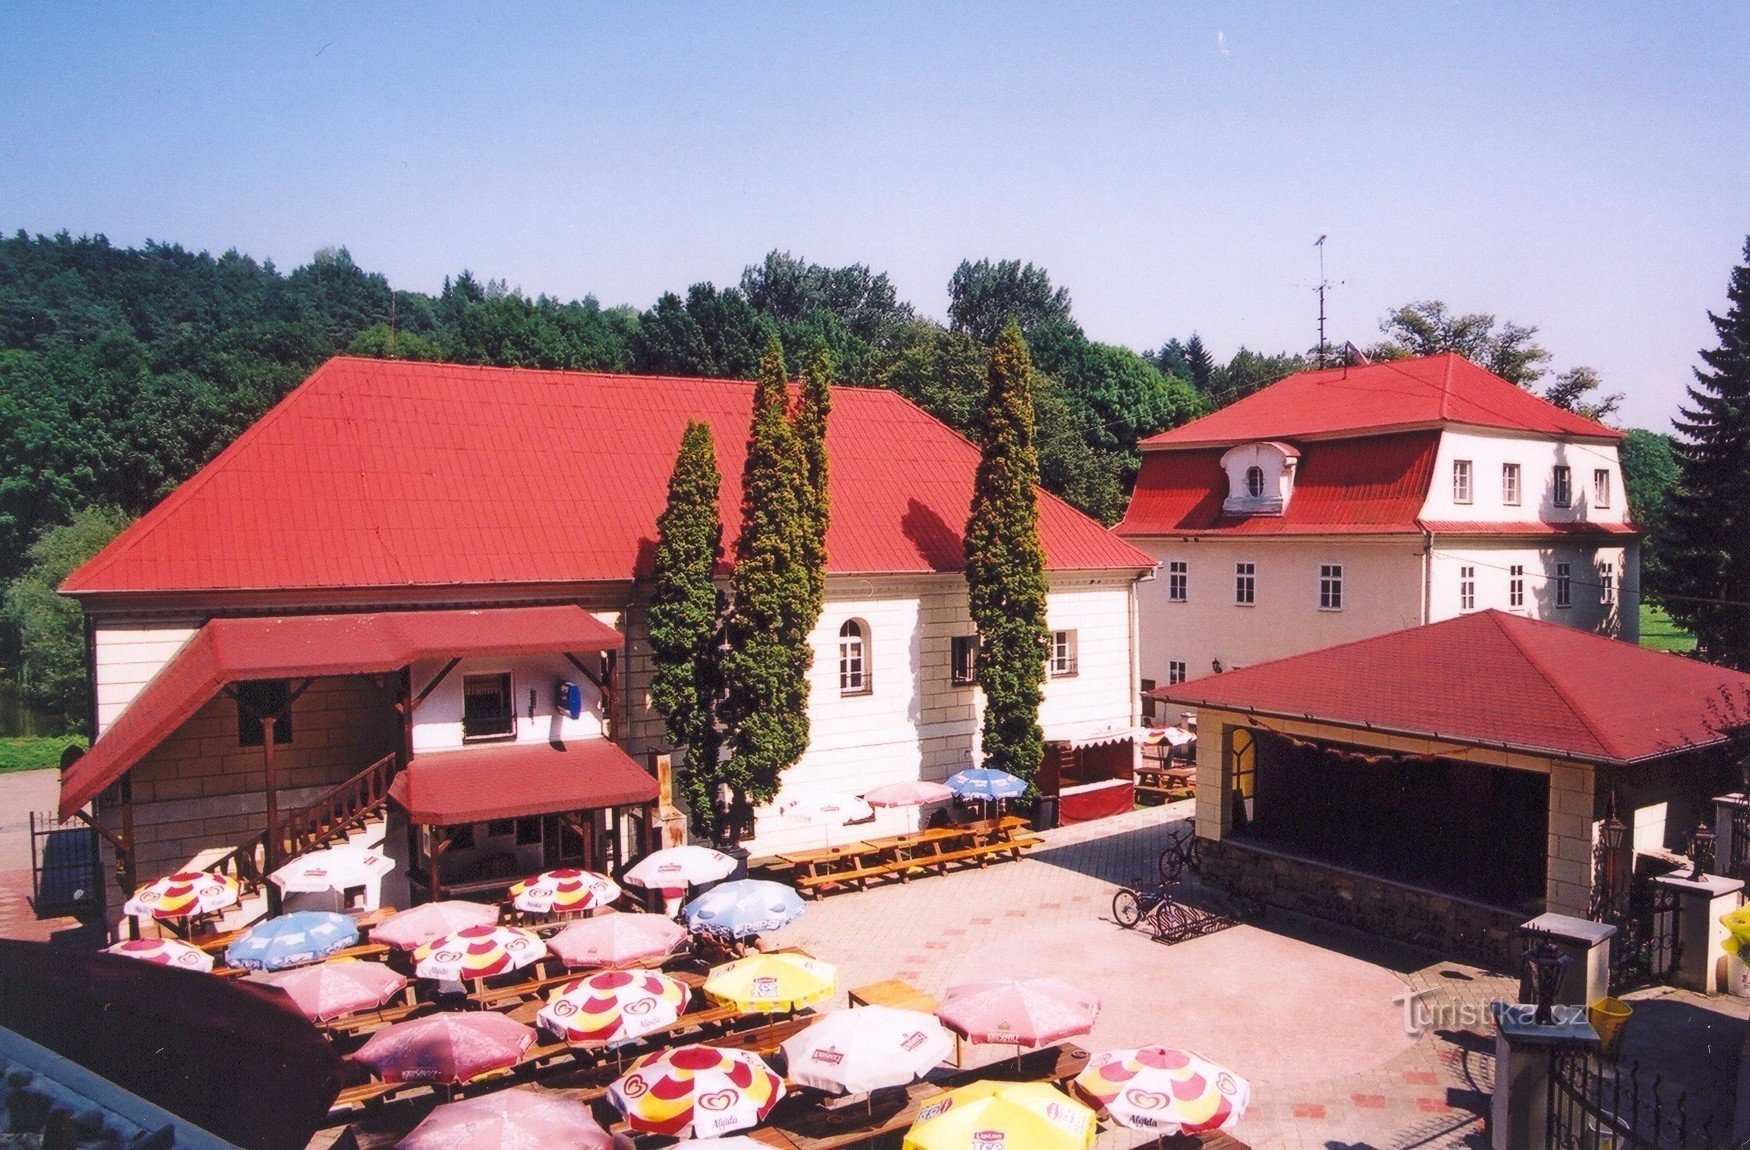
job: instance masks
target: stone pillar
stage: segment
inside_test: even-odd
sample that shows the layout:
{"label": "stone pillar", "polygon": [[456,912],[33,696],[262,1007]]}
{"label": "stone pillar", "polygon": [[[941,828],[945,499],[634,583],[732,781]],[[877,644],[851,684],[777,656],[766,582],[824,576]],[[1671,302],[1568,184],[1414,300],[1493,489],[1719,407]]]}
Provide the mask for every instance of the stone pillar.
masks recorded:
{"label": "stone pillar", "polygon": [[[1587,1007],[1608,995],[1611,939],[1618,930],[1613,926],[1561,914],[1545,913],[1521,925],[1521,931],[1536,931],[1548,935],[1572,961],[1566,972],[1556,999],[1557,1004]],[[1522,985],[1521,1001],[1531,999]]]}
{"label": "stone pillar", "polygon": [[1491,1150],[1540,1150],[1547,1145],[1549,1085],[1554,1053],[1560,1046],[1578,1043],[1596,1045],[1599,1037],[1588,1022],[1583,1008],[1557,1006],[1555,1023],[1541,1026],[1533,1021],[1533,1006],[1496,1003],[1492,1008],[1497,1030],[1494,1085],[1488,1128]]}
{"label": "stone pillar", "polygon": [[1654,881],[1676,893],[1679,901],[1678,918],[1679,943],[1681,948],[1675,980],[1679,985],[1708,994],[1717,993],[1721,984],[1720,968],[1724,957],[1722,945],[1727,932],[1718,918],[1741,906],[1744,880],[1704,874],[1694,881],[1681,872],[1676,875],[1661,876]]}
{"label": "stone pillar", "polygon": [[1715,830],[1716,838],[1715,871],[1729,878],[1742,878],[1746,876],[1731,873],[1732,860],[1738,855],[1742,845],[1736,842],[1735,824],[1737,812],[1750,808],[1750,799],[1740,792],[1715,797]]}

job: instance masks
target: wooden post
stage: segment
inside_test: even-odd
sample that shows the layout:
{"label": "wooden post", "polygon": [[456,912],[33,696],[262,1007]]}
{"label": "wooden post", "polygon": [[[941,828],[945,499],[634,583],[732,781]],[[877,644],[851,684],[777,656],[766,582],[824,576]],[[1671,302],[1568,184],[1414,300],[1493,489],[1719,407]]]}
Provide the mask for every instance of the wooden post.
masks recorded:
{"label": "wooden post", "polygon": [[411,666],[402,669],[400,676],[400,691],[401,697],[397,708],[400,712],[402,720],[402,730],[396,769],[397,773],[406,769],[410,765],[413,754],[413,716],[415,708],[411,675]]}
{"label": "wooden post", "polygon": [[[134,818],[131,773],[131,769],[122,776],[120,784],[121,809],[120,813],[121,837],[124,847],[118,848],[117,867],[117,879],[127,896],[131,898],[134,893],[137,877],[134,854]],[[135,937],[138,938],[136,921]]]}
{"label": "wooden post", "polygon": [[441,900],[440,859],[442,851],[448,840],[447,836],[441,835],[442,827],[432,827],[430,831],[429,870],[429,899],[434,902]]}
{"label": "wooden post", "polygon": [[264,852],[264,874],[270,874],[276,869],[279,852],[278,838],[279,834],[275,757],[274,753],[276,716],[270,714],[260,717],[263,734],[263,752],[266,828]]}

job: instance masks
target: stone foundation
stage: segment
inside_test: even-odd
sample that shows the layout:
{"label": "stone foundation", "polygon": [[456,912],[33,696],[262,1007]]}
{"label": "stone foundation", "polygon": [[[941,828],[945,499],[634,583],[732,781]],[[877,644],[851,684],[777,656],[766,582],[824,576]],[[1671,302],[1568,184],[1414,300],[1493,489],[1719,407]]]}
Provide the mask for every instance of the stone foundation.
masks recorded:
{"label": "stone foundation", "polygon": [[1523,946],[1517,930],[1528,915],[1487,906],[1332,866],[1327,866],[1251,844],[1205,839],[1201,844],[1204,881],[1241,896],[1499,970],[1517,971]]}

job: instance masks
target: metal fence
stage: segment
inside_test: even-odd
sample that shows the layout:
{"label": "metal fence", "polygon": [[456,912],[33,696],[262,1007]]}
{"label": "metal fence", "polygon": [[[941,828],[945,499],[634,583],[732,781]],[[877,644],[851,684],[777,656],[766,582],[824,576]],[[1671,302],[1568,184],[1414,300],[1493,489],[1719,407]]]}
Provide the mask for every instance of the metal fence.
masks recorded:
{"label": "metal fence", "polygon": [[1547,1146],[1553,1150],[1723,1150],[1729,1142],[1729,1129],[1716,1129],[1713,1115],[1694,1117],[1685,1091],[1639,1072],[1634,1066],[1619,1067],[1601,1059],[1592,1049],[1567,1046],[1554,1054],[1549,1090]]}
{"label": "metal fence", "polygon": [[31,812],[29,820],[32,861],[33,905],[38,918],[74,914],[99,907],[103,895],[100,851],[96,829],[75,820],[63,822],[50,813]]}

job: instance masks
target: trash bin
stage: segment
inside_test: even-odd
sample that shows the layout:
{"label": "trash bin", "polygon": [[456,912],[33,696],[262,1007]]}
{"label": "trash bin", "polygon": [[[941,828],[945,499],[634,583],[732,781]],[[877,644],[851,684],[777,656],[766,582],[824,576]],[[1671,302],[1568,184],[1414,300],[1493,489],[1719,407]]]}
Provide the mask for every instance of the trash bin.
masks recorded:
{"label": "trash bin", "polygon": [[1036,797],[1032,825],[1032,829],[1036,831],[1050,830],[1058,826],[1060,801],[1058,796],[1041,794]]}
{"label": "trash bin", "polygon": [[1614,1058],[1623,1033],[1633,1012],[1632,1006],[1616,998],[1606,997],[1592,1004],[1589,1010],[1589,1020],[1601,1039],[1602,1052],[1606,1058]]}

